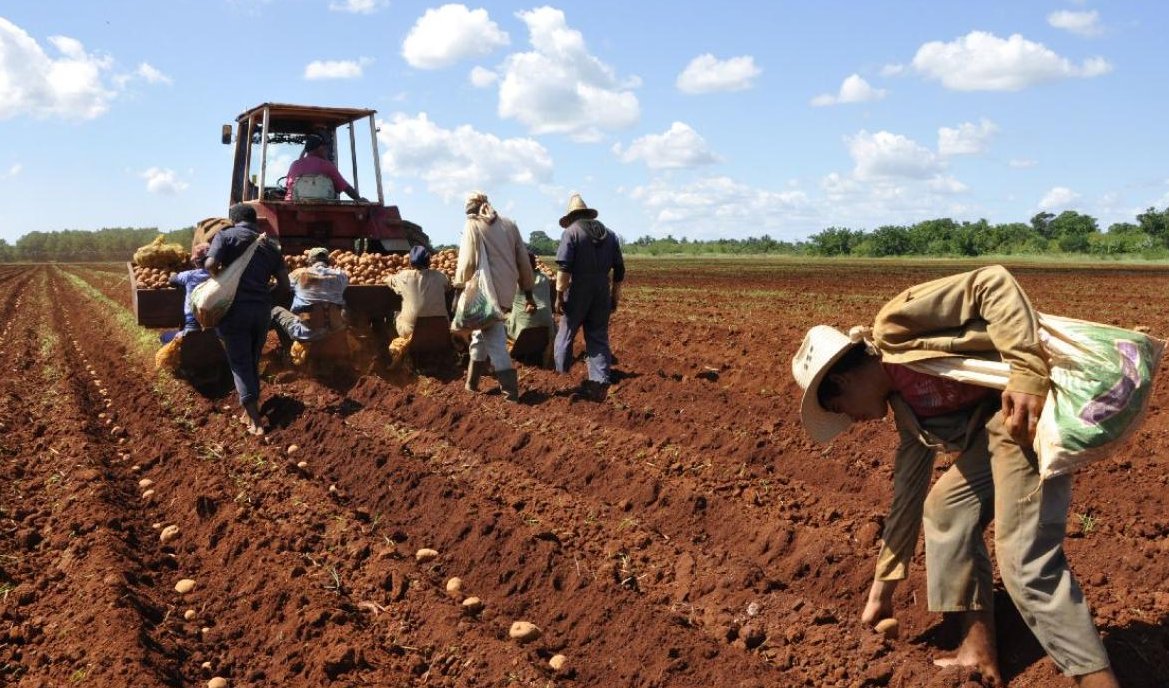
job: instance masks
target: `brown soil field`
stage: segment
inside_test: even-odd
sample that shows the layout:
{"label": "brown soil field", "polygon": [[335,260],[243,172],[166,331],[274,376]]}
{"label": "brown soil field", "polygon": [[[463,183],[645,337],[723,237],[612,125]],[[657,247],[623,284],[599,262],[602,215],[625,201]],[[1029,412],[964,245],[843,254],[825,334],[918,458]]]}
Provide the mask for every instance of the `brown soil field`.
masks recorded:
{"label": "brown soil field", "polygon": [[[233,686],[695,686],[962,687],[979,685],[969,671],[935,668],[930,660],[956,645],[956,631],[926,610],[921,556],[896,598],[902,639],[887,642],[859,621],[891,492],[892,420],[857,427],[828,447],[812,445],[799,428],[789,360],[808,326],[866,324],[884,301],[909,284],[970,267],[970,263],[803,262],[771,260],[634,260],[612,331],[618,375],[607,401],[592,404],[573,395],[583,364],[566,377],[531,367],[520,368],[521,404],[508,404],[487,380],[484,395],[466,394],[457,372],[395,383],[373,374],[324,381],[270,367],[263,382],[264,409],[275,429],[264,439],[249,438],[236,420],[233,396],[206,400],[184,383],[152,370],[156,333],[134,326],[124,266],[0,266],[0,686],[203,686],[217,675]],[[1160,384],[1144,427],[1117,454],[1078,473],[1066,548],[1124,687],[1169,686],[1169,385]],[[1169,334],[1169,267],[1020,265],[1014,271],[1039,310]],[[1000,589],[997,607],[1003,668],[1011,686],[1042,688],[1071,685],[1046,658]],[[544,633],[525,645],[508,637],[517,619],[535,623]],[[466,614],[460,601],[480,597],[483,610]],[[436,549],[436,559],[416,561],[420,548]],[[175,592],[180,579],[195,580],[193,591]],[[457,594],[446,591],[451,576],[463,581]],[[568,660],[559,671],[548,663],[558,653]]]}

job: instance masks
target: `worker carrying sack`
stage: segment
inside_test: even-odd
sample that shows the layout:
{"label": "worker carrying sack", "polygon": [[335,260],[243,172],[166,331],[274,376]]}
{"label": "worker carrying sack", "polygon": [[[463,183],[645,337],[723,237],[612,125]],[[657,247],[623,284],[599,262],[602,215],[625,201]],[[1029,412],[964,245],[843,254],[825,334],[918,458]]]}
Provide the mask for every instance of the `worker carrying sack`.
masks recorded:
{"label": "worker carrying sack", "polygon": [[[1144,418],[1166,342],[1136,331],[1075,319],[1039,314],[1039,337],[1049,363],[1050,388],[1037,426],[1034,444],[1042,479],[1065,474],[1109,455],[1126,438],[1139,427]],[[1008,363],[954,356],[915,362],[908,365],[918,371],[963,382],[1004,390],[1011,371]]]}
{"label": "worker carrying sack", "polygon": [[213,276],[195,288],[190,297],[194,313],[201,327],[209,329],[217,326],[232,304],[242,275],[255,253],[259,245],[266,240],[266,234],[260,234],[237,259],[227,266],[217,275]]}
{"label": "worker carrying sack", "polygon": [[477,269],[459,297],[454,317],[451,324],[451,330],[459,332],[481,330],[496,322],[504,320],[506,316],[499,307],[488,265],[485,245],[481,240],[479,249]]}

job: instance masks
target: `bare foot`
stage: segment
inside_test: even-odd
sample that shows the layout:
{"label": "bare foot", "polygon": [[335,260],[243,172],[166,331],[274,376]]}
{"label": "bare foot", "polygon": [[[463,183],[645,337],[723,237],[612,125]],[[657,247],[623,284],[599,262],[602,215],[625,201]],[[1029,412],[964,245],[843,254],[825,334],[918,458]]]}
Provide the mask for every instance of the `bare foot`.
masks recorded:
{"label": "bare foot", "polygon": [[265,429],[261,426],[253,423],[249,423],[247,428],[247,432],[252,435],[257,436],[263,436],[265,433]]}
{"label": "bare foot", "polygon": [[869,626],[875,626],[879,621],[893,616],[892,597],[899,581],[885,581],[875,580],[871,586],[868,598],[861,617],[862,622]]}
{"label": "bare foot", "polygon": [[977,670],[989,685],[999,687],[1004,685],[998,665],[992,613],[984,611],[959,612],[963,627],[963,640],[955,655],[934,660],[934,664],[939,667],[962,666]]}

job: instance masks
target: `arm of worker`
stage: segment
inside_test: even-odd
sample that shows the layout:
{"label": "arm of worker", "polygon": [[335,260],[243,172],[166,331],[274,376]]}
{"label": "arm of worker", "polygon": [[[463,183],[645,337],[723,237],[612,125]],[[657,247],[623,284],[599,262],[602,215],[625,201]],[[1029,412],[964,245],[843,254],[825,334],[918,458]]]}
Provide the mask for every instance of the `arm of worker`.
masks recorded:
{"label": "arm of worker", "polygon": [[223,266],[222,257],[225,248],[225,244],[222,231],[215,235],[211,241],[207,256],[204,263],[204,269],[208,271],[212,276],[218,275]]}
{"label": "arm of worker", "polygon": [[451,283],[455,289],[462,289],[473,276],[478,267],[478,261],[479,239],[475,220],[468,218],[461,238],[456,270]]}
{"label": "arm of worker", "polygon": [[571,229],[566,229],[562,234],[557,251],[555,261],[559,269],[556,276],[556,286],[557,294],[555,311],[563,313],[567,299],[568,291],[571,285],[571,277],[575,259],[575,243]]}
{"label": "arm of worker", "polygon": [[862,622],[872,625],[884,618],[893,616],[892,597],[900,581],[906,579],[921,528],[924,501],[929,487],[936,451],[923,443],[913,431],[899,424],[900,442],[895,454],[893,500],[885,520],[882,543],[870,592],[862,613]]}
{"label": "arm of worker", "polygon": [[611,294],[611,312],[616,312],[621,298],[622,285],[625,277],[625,269],[620,244],[615,235],[611,231],[609,235],[613,237],[613,247],[614,255],[613,260]]}
{"label": "arm of worker", "polygon": [[525,299],[525,313],[534,313],[538,308],[533,293],[535,281],[534,272],[528,252],[517,227],[513,223],[512,227],[515,258],[519,276],[519,289],[523,292]]}
{"label": "arm of worker", "polygon": [[279,294],[286,294],[291,292],[291,287],[288,270],[282,258],[278,257],[278,263],[274,275],[276,281],[276,285],[273,289],[274,293]]}

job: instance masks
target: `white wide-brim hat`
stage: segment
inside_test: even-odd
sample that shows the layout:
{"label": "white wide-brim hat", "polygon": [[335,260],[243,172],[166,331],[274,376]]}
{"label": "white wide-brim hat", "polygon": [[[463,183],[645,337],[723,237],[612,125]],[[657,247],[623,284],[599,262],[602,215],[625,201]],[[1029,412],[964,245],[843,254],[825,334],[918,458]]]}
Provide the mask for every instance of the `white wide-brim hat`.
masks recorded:
{"label": "white wide-brim hat", "polygon": [[576,219],[595,219],[598,215],[598,210],[587,207],[580,194],[572,194],[569,200],[567,207],[566,214],[560,218],[559,223],[562,228],[568,228]]}
{"label": "white wide-brim hat", "polygon": [[835,363],[856,344],[863,340],[858,337],[856,341],[835,328],[825,325],[816,325],[809,330],[792,361],[792,373],[797,383],[804,390],[800,408],[801,421],[806,431],[813,440],[824,444],[848,428],[853,420],[845,414],[834,413],[823,408],[818,401],[818,389],[824,378]]}

